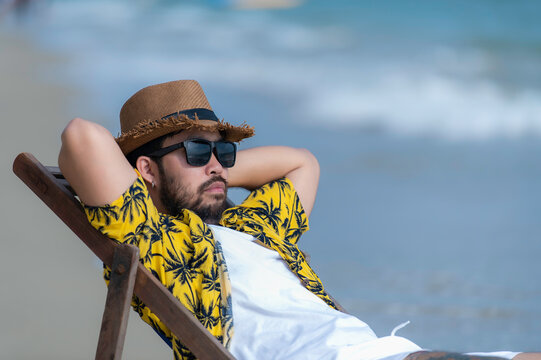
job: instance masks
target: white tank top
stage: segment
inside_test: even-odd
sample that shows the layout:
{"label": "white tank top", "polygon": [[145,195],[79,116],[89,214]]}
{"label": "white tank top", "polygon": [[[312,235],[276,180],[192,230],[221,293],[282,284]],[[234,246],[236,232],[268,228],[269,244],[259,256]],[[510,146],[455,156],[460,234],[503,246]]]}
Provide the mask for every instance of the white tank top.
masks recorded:
{"label": "white tank top", "polygon": [[238,359],[380,359],[402,353],[406,354],[422,349],[408,340],[397,336],[378,338],[367,324],[352,316],[333,309],[303,286],[295,274],[291,272],[277,252],[255,243],[253,236],[220,226],[210,225],[216,240],[221,244],[228,269],[232,288],[232,306],[235,332],[230,347],[231,353]]}

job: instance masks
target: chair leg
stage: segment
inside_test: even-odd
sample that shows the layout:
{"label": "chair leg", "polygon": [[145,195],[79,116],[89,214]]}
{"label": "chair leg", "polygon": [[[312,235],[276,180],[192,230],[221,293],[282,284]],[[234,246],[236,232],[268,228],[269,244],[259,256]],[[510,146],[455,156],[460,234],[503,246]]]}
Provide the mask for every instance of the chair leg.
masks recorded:
{"label": "chair leg", "polygon": [[132,299],[139,257],[139,251],[137,247],[131,245],[121,244],[115,248],[110,282],[108,288],[106,301],[95,359],[121,359],[128,320],[130,304]]}

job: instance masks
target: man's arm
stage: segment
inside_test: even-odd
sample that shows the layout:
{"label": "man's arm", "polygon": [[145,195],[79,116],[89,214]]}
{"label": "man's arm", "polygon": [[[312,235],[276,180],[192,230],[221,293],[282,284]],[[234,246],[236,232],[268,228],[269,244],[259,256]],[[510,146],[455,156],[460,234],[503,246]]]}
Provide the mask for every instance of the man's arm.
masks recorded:
{"label": "man's arm", "polygon": [[[502,358],[489,356],[478,356],[463,354],[446,352],[426,351],[421,351],[410,354],[404,360],[503,360]],[[513,360],[541,360],[541,353],[520,353],[513,358]]]}
{"label": "man's arm", "polygon": [[319,179],[319,165],[317,159],[307,150],[281,146],[265,146],[239,151],[237,155],[237,160],[235,166],[229,170],[229,186],[236,187],[241,187],[252,190],[272,181],[286,176],[293,184],[303,207],[308,217],[315,201]]}
{"label": "man's arm", "polygon": [[110,132],[100,125],[76,117],[67,125],[62,134],[62,145],[58,160],[59,166],[65,177],[77,193],[80,199],[87,205],[98,206],[113,202],[134,182],[137,176],[115,141]]}

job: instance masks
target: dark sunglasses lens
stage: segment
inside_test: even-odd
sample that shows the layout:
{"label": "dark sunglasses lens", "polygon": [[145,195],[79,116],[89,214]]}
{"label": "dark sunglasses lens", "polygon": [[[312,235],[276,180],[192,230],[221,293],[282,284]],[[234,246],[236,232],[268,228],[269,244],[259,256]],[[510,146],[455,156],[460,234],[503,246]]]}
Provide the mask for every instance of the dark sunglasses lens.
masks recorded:
{"label": "dark sunglasses lens", "polygon": [[189,165],[196,166],[202,166],[208,163],[210,159],[211,155],[211,144],[204,141],[195,140],[193,141],[189,141],[185,142],[186,157]]}
{"label": "dark sunglasses lens", "polygon": [[222,166],[227,168],[234,166],[236,158],[236,144],[229,142],[215,142],[217,157]]}

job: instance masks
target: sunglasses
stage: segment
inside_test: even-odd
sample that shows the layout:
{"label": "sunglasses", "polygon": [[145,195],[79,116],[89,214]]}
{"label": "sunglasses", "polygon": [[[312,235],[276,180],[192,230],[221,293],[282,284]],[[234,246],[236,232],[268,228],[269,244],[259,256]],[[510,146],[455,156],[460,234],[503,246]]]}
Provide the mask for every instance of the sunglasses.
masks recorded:
{"label": "sunglasses", "polygon": [[186,159],[188,164],[194,166],[204,166],[209,162],[213,152],[220,164],[225,168],[229,168],[234,166],[236,158],[236,145],[232,142],[220,140],[218,141],[210,141],[203,139],[191,139],[154,151],[147,156],[158,158],[178,149],[184,148],[186,153]]}

